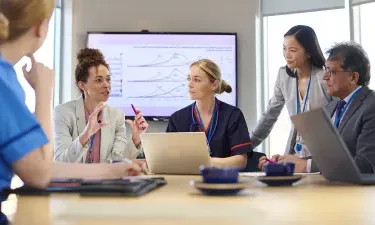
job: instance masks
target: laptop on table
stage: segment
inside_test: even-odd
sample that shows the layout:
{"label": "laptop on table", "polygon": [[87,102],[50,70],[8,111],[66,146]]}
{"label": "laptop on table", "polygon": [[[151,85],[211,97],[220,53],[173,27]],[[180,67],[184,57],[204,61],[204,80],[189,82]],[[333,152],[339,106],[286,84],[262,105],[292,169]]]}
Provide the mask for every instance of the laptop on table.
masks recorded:
{"label": "laptop on table", "polygon": [[323,108],[319,108],[303,113],[292,116],[291,119],[294,124],[297,131],[302,137],[305,143],[312,155],[314,162],[318,167],[322,175],[328,180],[361,184],[375,184],[375,174],[365,174],[361,173],[352,156],[341,136],[333,125],[331,119]]}
{"label": "laptop on table", "polygon": [[148,167],[151,173],[160,174],[196,175],[201,173],[199,168],[201,165],[208,166],[210,163],[210,158],[209,151],[206,140],[206,136],[204,132],[178,132],[174,133],[145,133],[141,135],[141,140]]}

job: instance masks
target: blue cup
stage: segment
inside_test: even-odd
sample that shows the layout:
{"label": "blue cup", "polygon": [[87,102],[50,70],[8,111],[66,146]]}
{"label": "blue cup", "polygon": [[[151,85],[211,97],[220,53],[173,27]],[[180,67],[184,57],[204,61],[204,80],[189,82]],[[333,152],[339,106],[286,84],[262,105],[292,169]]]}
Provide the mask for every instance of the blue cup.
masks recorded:
{"label": "blue cup", "polygon": [[286,176],[293,176],[295,168],[295,164],[293,163],[286,163],[284,164],[286,168]]}
{"label": "blue cup", "polygon": [[293,176],[295,167],[295,164],[293,163],[269,163],[264,166],[264,171],[265,169],[266,176]]}
{"label": "blue cup", "polygon": [[238,179],[240,170],[239,168],[228,168],[210,167],[206,167],[202,166],[201,168],[200,166],[200,171],[203,178],[203,182],[206,183],[238,183]]}

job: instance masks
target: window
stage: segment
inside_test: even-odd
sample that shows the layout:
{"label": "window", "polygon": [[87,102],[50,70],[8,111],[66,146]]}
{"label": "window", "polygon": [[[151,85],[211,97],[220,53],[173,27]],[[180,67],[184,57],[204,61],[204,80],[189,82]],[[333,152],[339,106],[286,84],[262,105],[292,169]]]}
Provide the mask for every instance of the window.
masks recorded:
{"label": "window", "polygon": [[[49,25],[49,30],[45,41],[41,47],[34,55],[37,61],[42,63],[46,65],[47,67],[51,68],[55,68],[55,60],[59,59],[59,55],[55,55],[55,42],[60,42],[60,35],[55,35],[55,28],[59,28],[60,24],[55,23],[60,22],[60,18],[57,18],[56,11],[62,9],[56,9],[52,16]],[[26,94],[26,98],[25,102],[31,112],[35,112],[35,95],[34,91],[25,78],[22,71],[22,66],[29,62],[28,58],[24,57],[14,66],[17,74],[17,77]],[[58,70],[55,73],[55,81],[59,81]],[[57,15],[60,16],[60,13]]]}
{"label": "window", "polygon": [[[271,98],[274,90],[274,86],[279,68],[286,64],[282,54],[283,36],[291,27],[298,24],[311,26],[315,31],[318,37],[319,42],[323,52],[324,52],[335,42],[346,41],[350,39],[348,14],[345,9],[336,9],[334,10],[330,10],[295,14],[272,16],[264,17],[263,23],[264,25],[264,48],[265,68],[264,68],[266,79],[268,79],[268,89],[266,93],[270,99]],[[285,106],[269,137],[269,145],[270,155],[279,154],[283,154],[285,149],[291,127],[291,122]]]}
{"label": "window", "polygon": [[[353,7],[354,14],[354,18],[355,30],[356,41],[361,44],[364,49],[367,53],[370,60],[371,68],[371,75],[375,76],[374,75],[375,71],[375,30],[373,22],[375,19],[375,2],[361,5]],[[375,81],[373,77],[370,81],[369,87],[374,90],[375,88]]]}

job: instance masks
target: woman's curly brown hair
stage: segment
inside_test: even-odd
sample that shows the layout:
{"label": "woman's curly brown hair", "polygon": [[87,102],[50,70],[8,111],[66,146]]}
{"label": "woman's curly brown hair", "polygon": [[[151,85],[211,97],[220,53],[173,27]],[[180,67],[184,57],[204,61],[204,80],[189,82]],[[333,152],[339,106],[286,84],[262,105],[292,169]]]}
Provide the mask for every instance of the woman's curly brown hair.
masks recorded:
{"label": "woman's curly brown hair", "polygon": [[[89,75],[89,69],[92,67],[99,67],[100,65],[104,65],[109,71],[109,66],[105,60],[104,56],[101,52],[100,50],[91,48],[83,48],[85,49],[81,49],[77,56],[78,63],[75,70],[75,76],[76,84],[78,87],[78,82],[81,81],[85,83],[87,82]],[[80,90],[83,96],[84,94],[83,92],[80,88]]]}

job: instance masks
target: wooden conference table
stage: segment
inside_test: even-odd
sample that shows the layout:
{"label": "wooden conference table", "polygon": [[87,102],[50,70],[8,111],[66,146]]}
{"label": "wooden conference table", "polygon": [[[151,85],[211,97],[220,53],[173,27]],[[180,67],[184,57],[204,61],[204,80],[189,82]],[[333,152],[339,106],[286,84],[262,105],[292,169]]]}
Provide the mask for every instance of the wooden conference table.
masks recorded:
{"label": "wooden conference table", "polygon": [[314,224],[375,224],[375,186],[363,186],[346,184],[330,183],[320,175],[309,175],[292,187],[268,187],[255,180],[251,188],[243,191],[238,196],[217,197],[201,195],[195,188],[189,185],[189,180],[200,180],[199,176],[164,176],[168,181],[167,185],[148,194],[137,198],[101,197],[81,197],[77,195],[56,194],[48,197],[21,197],[17,199],[13,196],[2,205],[14,206],[14,214],[9,216],[14,225],[24,224],[31,225],[36,224],[40,225],[49,224],[91,225],[102,224],[135,224],[139,225],[146,224],[158,225],[211,224],[219,225],[224,224],[259,224],[266,225],[285,224],[289,225]]}

